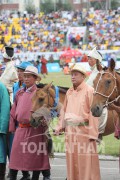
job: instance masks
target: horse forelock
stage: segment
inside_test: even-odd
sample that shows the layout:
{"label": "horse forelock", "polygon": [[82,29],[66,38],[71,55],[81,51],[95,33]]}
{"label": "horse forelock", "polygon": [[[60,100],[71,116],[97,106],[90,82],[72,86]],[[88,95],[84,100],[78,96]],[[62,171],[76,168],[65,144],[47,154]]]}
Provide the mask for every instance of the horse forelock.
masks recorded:
{"label": "horse forelock", "polygon": [[47,88],[37,89],[37,90],[33,96],[32,101],[33,105],[33,109],[34,111],[41,107],[45,105],[49,107],[53,107],[54,106],[55,98],[55,90],[51,87]]}

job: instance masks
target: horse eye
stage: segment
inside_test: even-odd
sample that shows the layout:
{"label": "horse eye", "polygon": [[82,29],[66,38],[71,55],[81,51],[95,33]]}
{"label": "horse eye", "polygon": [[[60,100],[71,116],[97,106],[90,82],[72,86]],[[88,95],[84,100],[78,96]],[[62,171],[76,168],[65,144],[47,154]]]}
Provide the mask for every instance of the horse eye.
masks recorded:
{"label": "horse eye", "polygon": [[111,80],[107,80],[107,84],[110,84],[111,82]]}
{"label": "horse eye", "polygon": [[106,87],[110,87],[109,86],[111,82],[111,80],[107,80],[105,84],[106,84]]}

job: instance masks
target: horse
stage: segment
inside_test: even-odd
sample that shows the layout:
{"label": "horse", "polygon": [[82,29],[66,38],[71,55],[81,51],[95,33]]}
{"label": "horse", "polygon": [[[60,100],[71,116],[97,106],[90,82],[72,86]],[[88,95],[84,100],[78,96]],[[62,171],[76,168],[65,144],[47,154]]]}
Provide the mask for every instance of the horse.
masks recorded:
{"label": "horse", "polygon": [[46,131],[45,130],[46,138],[46,142],[49,156],[51,157],[55,156],[53,154],[53,145],[51,136],[49,132],[49,128],[52,117],[51,112],[52,110],[56,110],[58,108],[54,106],[55,102],[55,91],[51,86],[51,84],[47,84],[49,85],[46,85],[42,88],[37,88],[36,92],[35,93],[32,98],[32,107],[30,121],[30,125],[35,128],[36,128],[41,125],[45,127]]}
{"label": "horse", "polygon": [[42,124],[44,119],[45,120],[47,124],[48,123],[52,117],[51,116],[51,110],[54,108],[55,109],[54,105],[55,101],[55,91],[51,86],[51,84],[47,84],[49,85],[46,85],[42,88],[37,88],[36,92],[35,93],[32,98],[32,108],[31,112],[30,123],[33,127],[37,127]]}
{"label": "horse", "polygon": [[104,131],[103,135],[104,136],[114,133],[115,131],[116,120],[120,119],[120,115],[114,110],[113,110],[110,108],[109,107],[110,104],[114,103],[119,106],[120,104],[120,76],[115,70],[115,64],[114,60],[111,60],[110,65],[108,68],[102,68],[102,67],[98,62],[97,67],[97,68],[99,72],[94,81],[94,87],[95,91],[94,93],[92,105],[91,107],[92,115],[96,117],[100,117],[104,108],[107,107],[108,111],[108,115],[107,122],[105,129],[105,133]]}

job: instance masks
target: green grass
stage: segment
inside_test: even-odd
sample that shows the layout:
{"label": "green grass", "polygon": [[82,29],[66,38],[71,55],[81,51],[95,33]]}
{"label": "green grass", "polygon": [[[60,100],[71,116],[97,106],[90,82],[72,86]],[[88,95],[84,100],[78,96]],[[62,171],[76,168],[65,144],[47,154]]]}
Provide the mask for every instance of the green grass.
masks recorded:
{"label": "green grass", "polygon": [[114,134],[110,134],[112,135],[106,136],[104,137],[103,140],[104,145],[103,152],[104,150],[103,154],[106,154],[116,156],[120,155],[120,141],[115,138],[114,139]]}
{"label": "green grass", "polygon": [[49,83],[53,82],[53,85],[64,86],[64,87],[68,87],[72,86],[71,81],[70,75],[64,75],[64,73],[62,72],[58,72],[60,73],[50,73],[45,77],[47,78],[43,78],[42,74],[41,76],[42,78],[41,82],[44,83]]}
{"label": "green grass", "polygon": [[[100,146],[98,148],[98,152],[101,154],[111,155],[118,156],[120,151],[120,145],[119,140],[118,140],[114,138],[114,134],[110,134],[112,135],[106,136],[104,137],[102,142]],[[63,72],[59,72],[61,73],[49,73],[47,77],[46,75],[46,78],[42,78],[42,83],[49,83],[53,81],[53,84],[56,85],[62,86],[64,87],[68,87],[72,86],[71,81],[70,75],[64,75]],[[56,153],[57,152],[64,152],[64,135],[60,135],[62,136],[53,137],[54,145]],[[57,123],[57,119],[54,119],[52,122],[51,126],[54,128],[55,127]]]}

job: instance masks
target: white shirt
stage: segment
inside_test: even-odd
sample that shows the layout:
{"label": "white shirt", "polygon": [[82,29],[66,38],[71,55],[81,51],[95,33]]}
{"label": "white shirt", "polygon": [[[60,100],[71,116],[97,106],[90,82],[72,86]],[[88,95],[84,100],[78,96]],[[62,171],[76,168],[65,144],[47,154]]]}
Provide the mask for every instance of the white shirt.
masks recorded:
{"label": "white shirt", "polygon": [[19,79],[18,78],[17,72],[14,66],[14,62],[12,61],[6,63],[6,67],[3,73],[0,78],[0,82],[1,82],[5,85],[8,90],[10,94],[10,99],[12,103],[12,90],[13,92],[12,88],[14,83],[15,82]]}

